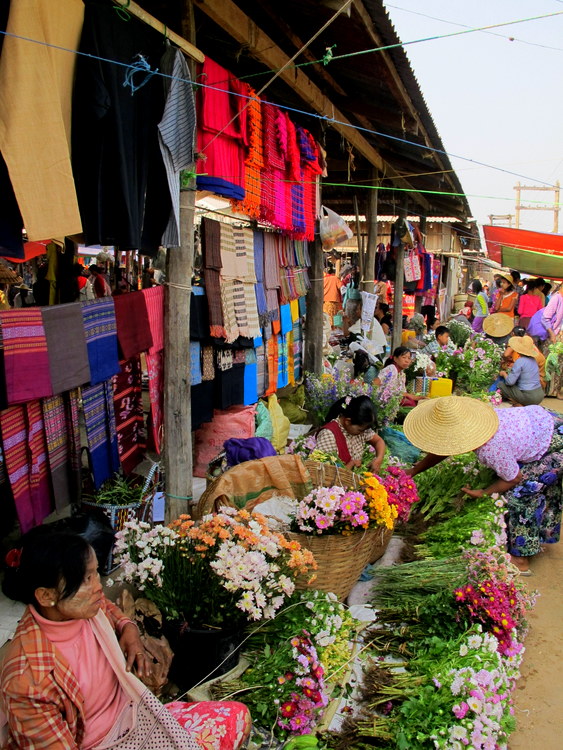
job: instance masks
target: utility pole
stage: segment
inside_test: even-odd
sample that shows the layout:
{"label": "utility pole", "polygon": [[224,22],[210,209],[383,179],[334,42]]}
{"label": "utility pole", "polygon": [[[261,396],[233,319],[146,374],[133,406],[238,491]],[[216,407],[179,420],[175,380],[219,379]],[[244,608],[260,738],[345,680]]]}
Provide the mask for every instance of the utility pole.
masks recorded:
{"label": "utility pole", "polygon": [[[529,211],[533,210],[538,211],[548,211],[553,212],[553,233],[558,233],[559,229],[560,195],[560,184],[557,180],[553,186],[531,186],[521,185],[519,181],[514,187],[516,194],[515,210],[516,224],[516,229],[520,228],[520,212],[524,210]],[[554,200],[553,204],[537,205],[532,206],[528,205],[522,205],[521,200],[521,195],[522,191],[534,191],[554,193]]]}
{"label": "utility pole", "polygon": [[370,167],[370,183],[372,187],[368,193],[368,199],[366,216],[367,228],[367,247],[365,255],[364,269],[364,274],[362,282],[362,289],[367,292],[374,293],[375,262],[377,246],[378,226],[377,212],[378,210],[378,196],[377,183],[378,173],[376,167]]}

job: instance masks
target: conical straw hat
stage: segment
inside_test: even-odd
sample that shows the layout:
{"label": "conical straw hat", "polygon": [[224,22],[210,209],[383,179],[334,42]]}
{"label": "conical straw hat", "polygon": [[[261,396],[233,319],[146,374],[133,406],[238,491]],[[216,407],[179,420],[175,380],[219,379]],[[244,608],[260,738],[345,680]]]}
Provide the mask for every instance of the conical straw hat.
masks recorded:
{"label": "conical straw hat", "polygon": [[511,317],[503,313],[495,313],[486,317],[483,322],[483,329],[487,335],[496,338],[501,338],[508,335],[514,329],[514,319]]}
{"label": "conical straw hat", "polygon": [[410,442],[423,451],[442,456],[456,455],[468,452],[482,446],[491,439],[498,429],[499,421],[496,412],[489,404],[468,397],[449,396],[420,402],[408,415],[404,423],[404,433]]}
{"label": "conical straw hat", "polygon": [[532,337],[526,335],[522,337],[515,336],[510,338],[507,345],[519,354],[530,357],[535,358],[537,353]]}

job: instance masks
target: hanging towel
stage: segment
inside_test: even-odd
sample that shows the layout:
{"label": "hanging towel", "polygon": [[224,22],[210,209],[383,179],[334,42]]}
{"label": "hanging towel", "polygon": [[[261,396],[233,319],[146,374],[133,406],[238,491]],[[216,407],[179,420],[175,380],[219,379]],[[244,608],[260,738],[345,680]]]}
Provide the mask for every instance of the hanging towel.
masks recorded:
{"label": "hanging towel", "polygon": [[293,324],[292,322],[290,305],[289,303],[280,306],[280,313],[281,333],[285,334],[289,333],[292,329]]}
{"label": "hanging towel", "polygon": [[222,265],[221,258],[220,233],[220,223],[215,220],[203,218],[202,223],[202,248],[204,271],[204,277],[209,316],[210,334],[214,337],[224,337],[225,333],[221,295],[220,270]]}
{"label": "hanging towel", "polygon": [[37,308],[22,308],[16,310],[0,311],[0,321],[2,328],[2,337],[4,349],[4,361],[6,380],[7,401],[11,405],[47,397],[53,394],[51,380],[47,342],[42,320],[41,310]]}
{"label": "hanging towel", "polygon": [[115,418],[113,402],[113,390],[111,380],[96,385],[82,389],[83,407],[87,440],[89,448],[95,489],[97,489],[119,469],[119,462]]}
{"label": "hanging towel", "polygon": [[141,381],[142,377],[140,357],[136,356],[128,360],[121,361],[121,372],[114,377],[114,407],[119,459],[125,475],[131,473],[142,459],[146,448],[146,438],[144,432],[144,423]]}
{"label": "hanging towel", "polygon": [[149,288],[143,290],[142,293],[145,299],[150,331],[152,338],[152,346],[148,349],[148,353],[152,354],[164,349],[164,287],[160,285]]}
{"label": "hanging towel", "polygon": [[[76,458],[75,429],[74,417],[77,413],[77,391],[75,390],[63,395],[57,395],[43,400],[42,405],[49,470],[56,510],[60,511],[77,499],[77,491],[80,486],[80,478]],[[71,399],[76,403],[76,408],[70,403]]]}
{"label": "hanging towel", "polygon": [[41,308],[43,324],[49,353],[50,371],[53,393],[59,394],[90,382],[91,377],[82,314],[82,309],[80,303],[72,303]]}
{"label": "hanging towel", "polygon": [[160,67],[164,75],[170,75],[172,78],[163,78],[164,85],[168,90],[163,116],[158,126],[160,148],[166,172],[172,204],[172,212],[161,243],[166,247],[178,247],[180,243],[180,171],[191,166],[194,160],[195,127],[196,123],[194,94],[190,79],[190,72],[183,53],[177,48],[170,46],[165,50]]}
{"label": "hanging towel", "polygon": [[2,437],[6,470],[11,487],[21,531],[25,533],[35,526],[39,525],[53,510],[48,477],[45,436],[41,405],[36,399],[20,406],[10,407],[0,413],[0,428]]}
{"label": "hanging towel", "polygon": [[164,402],[164,352],[160,351],[153,354],[147,353],[146,357],[151,415],[151,424],[153,436],[153,443],[155,451],[160,455],[163,424]]}
{"label": "hanging towel", "polygon": [[201,346],[199,341],[190,341],[190,359],[191,385],[194,386],[199,385],[202,381],[201,358]]}
{"label": "hanging towel", "polygon": [[264,233],[259,231],[254,231],[254,262],[256,281],[255,288],[255,292],[260,325],[263,327],[268,321],[267,315],[268,311],[266,299],[266,293],[264,283]]}
{"label": "hanging towel", "polygon": [[82,316],[90,369],[90,382],[92,386],[104,382],[114,375],[119,372],[117,333],[114,301],[111,296],[90,301],[82,304]]}
{"label": "hanging towel", "polygon": [[117,329],[117,335],[122,359],[127,360],[150,349],[153,345],[153,340],[150,327],[145,297],[142,292],[134,292],[117,296],[114,300]]}

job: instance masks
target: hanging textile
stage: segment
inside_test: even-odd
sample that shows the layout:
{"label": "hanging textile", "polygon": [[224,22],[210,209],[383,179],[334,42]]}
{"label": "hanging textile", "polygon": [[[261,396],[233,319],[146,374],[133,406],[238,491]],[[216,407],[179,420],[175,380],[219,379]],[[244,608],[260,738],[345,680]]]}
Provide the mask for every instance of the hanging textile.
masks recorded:
{"label": "hanging textile", "polygon": [[310,132],[302,128],[297,128],[297,136],[301,157],[301,162],[303,186],[303,213],[305,221],[305,230],[302,238],[314,241],[315,223],[319,208],[317,198],[317,189],[319,178],[323,171],[320,161],[320,155],[318,145]]}
{"label": "hanging textile", "polygon": [[278,363],[277,384],[277,389],[280,389],[288,385],[289,381],[288,360],[288,344],[286,335],[280,334],[278,337]]}
{"label": "hanging textile", "polygon": [[42,319],[41,310],[37,308],[23,308],[15,310],[0,311],[0,319],[4,352],[7,400],[10,405],[47,397],[53,394],[50,372],[48,350]]}
{"label": "hanging textile", "polygon": [[139,291],[117,296],[114,299],[117,333],[120,350],[121,358],[126,360],[150,349],[153,345],[153,340],[149,323],[146,301],[143,292]]}
{"label": "hanging textile", "polygon": [[201,345],[199,341],[190,341],[190,361],[191,383],[192,387],[198,385],[202,382],[201,357]]}
{"label": "hanging textile", "polygon": [[264,327],[269,322],[268,317],[268,312],[264,282],[264,233],[259,231],[254,231],[254,264],[256,281],[255,290],[256,300],[260,327]]}
{"label": "hanging textile", "polygon": [[114,393],[113,397],[119,459],[125,475],[131,473],[142,459],[146,448],[146,439],[144,431],[144,425],[141,382],[142,376],[140,357],[136,356],[130,359],[121,361],[121,372],[114,377]]}
{"label": "hanging textile", "polygon": [[163,429],[164,415],[164,351],[160,351],[153,353],[147,353],[146,358],[151,416],[152,442],[155,451],[160,455]]}
{"label": "hanging textile", "polygon": [[270,232],[264,233],[264,282],[266,290],[266,297],[269,317],[271,321],[279,320],[279,311],[278,290],[280,286],[277,247],[277,241],[280,237]]}
{"label": "hanging textile", "polygon": [[170,216],[171,206],[170,195],[158,140],[158,126],[164,110],[164,87],[160,76],[135,73],[134,82],[138,87],[134,93],[131,88],[123,85],[127,66],[139,60],[141,54],[153,71],[159,68],[163,47],[163,35],[133,16],[124,25],[117,17],[111,3],[89,0],[85,5],[84,22],[77,60],[72,109],[72,162],[86,245],[117,245],[121,249],[143,249],[143,254],[155,255]]}
{"label": "hanging textile", "polygon": [[199,286],[193,286],[191,291],[190,302],[190,339],[195,340],[202,340],[209,338],[209,320],[207,306],[207,302],[204,288]]}
{"label": "hanging textile", "polygon": [[264,394],[266,396],[270,395],[276,392],[278,379],[278,336],[274,335],[269,340],[267,344],[267,388]]}
{"label": "hanging textile", "polygon": [[244,396],[243,405],[250,405],[256,403],[258,399],[258,374],[257,353],[255,349],[248,349],[245,354],[244,385]]}
{"label": "hanging textile", "polygon": [[262,111],[260,99],[256,95],[255,90],[247,84],[243,84],[247,100],[247,132],[248,150],[245,161],[244,178],[245,196],[242,201],[230,201],[233,209],[255,219],[259,219],[261,210],[261,177],[264,166],[263,149]]}
{"label": "hanging textile", "polygon": [[222,267],[221,254],[221,226],[218,221],[206,218],[202,218],[202,239],[203,271],[209,315],[210,335],[217,338],[225,337],[225,330],[223,316],[223,307],[221,297],[220,271]]}
{"label": "hanging textile", "polygon": [[120,468],[117,444],[116,426],[113,399],[113,389],[110,380],[96,385],[82,389],[83,408],[86,433],[90,455],[94,483],[96,490]]}
{"label": "hanging textile", "polygon": [[263,139],[264,171],[261,182],[261,214],[260,219],[272,225],[275,223],[276,199],[276,188],[283,176],[283,172],[285,168],[285,162],[279,150],[275,129],[275,116],[276,108],[262,99]]}
{"label": "hanging textile", "polygon": [[82,316],[90,369],[90,385],[96,385],[107,380],[120,371],[119,370],[117,333],[114,301],[112,297],[106,297],[87,302],[82,304]]}
{"label": "hanging textile", "polygon": [[294,376],[295,380],[300,380],[302,376],[302,348],[303,344],[302,337],[302,327],[299,320],[293,324],[292,334],[293,344],[293,358]]}
{"label": "hanging textile", "polygon": [[256,281],[256,276],[254,264],[254,236],[252,230],[248,228],[237,228],[233,227],[232,232],[236,257],[237,277],[234,281],[234,305],[237,325],[241,336],[252,338],[260,334],[260,327],[254,286]]}
{"label": "hanging textile", "polygon": [[51,483],[56,509],[60,511],[77,499],[80,486],[80,473],[79,468],[80,444],[76,445],[76,438],[77,430],[79,440],[78,405],[78,391],[74,390],[62,395],[57,395],[43,400],[42,407],[45,432],[47,453]]}
{"label": "hanging textile", "polygon": [[[80,0],[19,0],[10,4],[10,13],[0,61],[0,150],[6,162],[13,188],[29,240],[38,240],[80,233],[82,228],[70,158],[71,95],[77,57],[70,52],[62,53],[58,47],[70,50],[77,50],[84,17],[84,3]],[[27,37],[22,39],[10,35]]]}
{"label": "hanging textile", "polygon": [[41,308],[42,318],[48,349],[51,381],[54,394],[59,394],[90,382],[91,376],[80,302]]}
{"label": "hanging textile", "polygon": [[215,372],[213,352],[213,347],[208,345],[202,347],[202,379],[204,382],[213,380],[215,376]]}
{"label": "hanging textile", "polygon": [[152,344],[148,349],[149,354],[160,351],[164,348],[164,286],[154,286],[141,291],[145,301],[149,328],[152,340]]}
{"label": "hanging textile", "polygon": [[197,187],[201,190],[208,190],[224,197],[240,200],[245,198],[244,181],[244,170],[247,144],[247,119],[248,115],[246,93],[249,87],[207,56],[200,72],[206,86],[198,90],[197,123],[197,152],[206,157],[197,162],[197,171],[206,173],[197,175]]}
{"label": "hanging textile", "polygon": [[48,477],[45,434],[41,405],[37,399],[19,406],[10,407],[0,413],[0,422],[6,470],[11,487],[21,531],[25,533],[35,526],[39,525],[53,510]]}
{"label": "hanging textile", "polygon": [[176,247],[180,245],[180,173],[182,169],[187,169],[194,163],[194,147],[196,122],[194,94],[190,79],[190,72],[184,54],[177,48],[168,46],[161,60],[160,68],[164,76],[162,80],[167,93],[164,114],[158,126],[160,147],[167,177],[172,204],[172,210],[167,227],[162,238],[162,244],[166,247]]}

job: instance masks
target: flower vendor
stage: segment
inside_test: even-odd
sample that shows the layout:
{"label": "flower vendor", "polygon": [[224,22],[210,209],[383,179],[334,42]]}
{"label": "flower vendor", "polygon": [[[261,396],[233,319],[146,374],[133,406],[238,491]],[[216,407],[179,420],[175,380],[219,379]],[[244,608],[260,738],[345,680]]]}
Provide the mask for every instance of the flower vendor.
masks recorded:
{"label": "flower vendor", "polygon": [[510,273],[499,272],[496,276],[496,284],[499,290],[496,296],[493,308],[493,313],[501,313],[510,317],[514,318],[519,296],[515,289],[514,280]]}
{"label": "flower vendor", "polygon": [[499,388],[504,397],[515,405],[526,406],[540,404],[546,395],[541,385],[539,367],[536,358],[536,348],[530,336],[519,337],[515,336],[508,341],[508,350],[514,351],[519,355],[515,362],[509,370],[501,370]]}
{"label": "flower vendor", "polygon": [[418,401],[427,397],[419,395],[413,395],[406,392],[406,376],[405,371],[410,365],[412,361],[412,353],[406,346],[400,346],[395,349],[391,357],[386,361],[385,366],[381,371],[379,377],[374,382],[380,386],[380,389],[391,387],[398,389],[402,392],[401,406],[415,407]]}
{"label": "flower vendor", "polygon": [[382,438],[372,429],[376,424],[376,414],[374,404],[368,396],[351,397],[347,396],[334,403],[327,415],[327,423],[319,430],[317,438],[317,449],[327,453],[336,453],[348,469],[361,464],[362,457],[366,443],[372,445],[376,453],[371,465],[371,470],[375,472],[379,471],[385,454],[385,444]]}
{"label": "flower vendor", "polygon": [[507,500],[508,546],[513,562],[524,575],[530,575],[529,558],[540,552],[542,544],[559,542],[562,502],[561,480],[563,476],[563,421],[537,405],[514,409],[495,409],[488,404],[466,397],[450,396],[428,401],[411,412],[405,420],[404,431],[408,439],[428,454],[408,472],[413,476],[441,462],[445,457],[474,451],[480,463],[494,470],[498,477],[486,490],[473,490],[464,486],[464,492],[474,498],[495,493],[503,494]]}
{"label": "flower vendor", "polygon": [[[235,702],[189,704],[178,702],[163,706],[140,680],[149,670],[149,661],[135,624],[103,596],[95,552],[83,538],[73,533],[54,530],[48,526],[39,526],[24,536],[22,550],[12,550],[5,587],[10,596],[28,604],[5,656],[1,678],[2,708],[7,715],[8,731],[7,748],[46,748],[134,750],[141,747],[151,750],[198,750],[210,746],[210,728],[218,750],[235,750],[243,746],[250,732],[250,719],[247,707]],[[135,668],[139,678],[130,671]]]}

